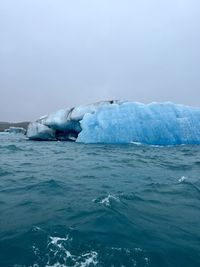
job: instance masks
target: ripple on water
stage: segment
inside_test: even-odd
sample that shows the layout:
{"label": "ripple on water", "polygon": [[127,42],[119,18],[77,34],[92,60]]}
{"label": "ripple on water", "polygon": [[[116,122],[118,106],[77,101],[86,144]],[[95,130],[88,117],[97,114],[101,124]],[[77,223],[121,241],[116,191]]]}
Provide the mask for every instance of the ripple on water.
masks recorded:
{"label": "ripple on water", "polygon": [[[177,266],[188,267],[200,266],[199,250],[200,186],[199,168],[200,164],[200,146],[155,147],[130,145],[89,145],[59,142],[34,142],[8,135],[0,135],[0,266],[4,267],[19,266],[27,267],[34,266],[44,267],[49,266],[60,267],[71,266],[128,267],[132,266],[143,267]],[[28,231],[34,225],[40,226]],[[69,229],[71,225],[76,229]]]}
{"label": "ripple on water", "polygon": [[11,152],[15,151],[19,151],[23,150],[16,145],[12,144],[10,145],[0,145],[0,149],[4,149],[10,151]]}
{"label": "ripple on water", "polygon": [[12,174],[12,173],[2,168],[0,168],[0,178],[2,176],[6,176]]}
{"label": "ripple on water", "polygon": [[111,207],[111,203],[114,202],[120,202],[120,201],[119,197],[111,194],[109,194],[107,195],[102,197],[96,198],[98,199],[93,199],[93,202],[100,204],[102,204],[102,205],[107,207]]}

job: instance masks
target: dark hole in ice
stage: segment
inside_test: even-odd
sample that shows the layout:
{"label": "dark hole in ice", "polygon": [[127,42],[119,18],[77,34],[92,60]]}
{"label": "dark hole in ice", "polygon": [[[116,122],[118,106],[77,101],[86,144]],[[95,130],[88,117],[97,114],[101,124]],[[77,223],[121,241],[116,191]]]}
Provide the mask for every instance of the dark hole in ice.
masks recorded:
{"label": "dark hole in ice", "polygon": [[55,138],[58,140],[63,141],[70,141],[75,142],[78,136],[78,132],[74,131],[75,130],[66,131],[56,130]]}

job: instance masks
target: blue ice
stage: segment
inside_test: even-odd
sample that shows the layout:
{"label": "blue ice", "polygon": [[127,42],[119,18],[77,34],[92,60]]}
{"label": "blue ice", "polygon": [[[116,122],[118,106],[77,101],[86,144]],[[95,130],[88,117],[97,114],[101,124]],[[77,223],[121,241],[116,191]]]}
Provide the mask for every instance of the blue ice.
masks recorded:
{"label": "blue ice", "polygon": [[108,105],[107,106],[98,108],[94,113],[86,113],[81,121],[81,125],[82,131],[80,132],[76,141],[86,143],[124,143],[137,142],[152,145],[167,145],[190,144],[200,144],[200,108],[189,107],[182,105],[177,105],[170,102],[145,104],[132,102],[126,102],[119,105],[118,104]]}

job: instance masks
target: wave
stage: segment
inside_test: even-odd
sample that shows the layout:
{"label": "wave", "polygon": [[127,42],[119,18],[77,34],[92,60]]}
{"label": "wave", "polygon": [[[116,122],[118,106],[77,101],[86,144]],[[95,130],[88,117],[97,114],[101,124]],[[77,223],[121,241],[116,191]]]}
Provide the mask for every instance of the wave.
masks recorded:
{"label": "wave", "polygon": [[[37,244],[32,245],[32,251],[36,258],[35,263],[31,266],[36,267],[36,266],[55,267],[65,267],[69,266],[78,267],[113,266],[127,266],[125,267],[134,266],[139,266],[148,267],[150,263],[150,260],[143,249],[139,247],[131,248],[122,247],[114,246],[106,247],[100,244],[95,245],[87,244],[87,241],[83,243],[77,240],[78,235],[76,231],[69,229],[67,234],[63,236],[52,235],[48,235],[46,231],[39,227],[34,227],[33,233],[40,233],[41,236],[47,234],[46,239],[46,244],[43,249]],[[76,249],[78,245],[79,249]]]}

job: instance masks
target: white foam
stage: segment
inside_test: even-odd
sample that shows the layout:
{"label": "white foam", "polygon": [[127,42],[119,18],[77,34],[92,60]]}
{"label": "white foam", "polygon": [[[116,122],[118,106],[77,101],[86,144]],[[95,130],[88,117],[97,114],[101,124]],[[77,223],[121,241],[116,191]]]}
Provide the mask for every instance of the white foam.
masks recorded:
{"label": "white foam", "polygon": [[144,143],[139,142],[132,141],[129,143],[140,146],[145,144],[142,144]]}
{"label": "white foam", "polygon": [[67,234],[66,238],[54,237],[50,237],[51,240],[51,244],[57,245],[59,241],[67,241],[69,238]]}
{"label": "white foam", "polygon": [[[66,249],[66,242],[71,242],[73,238],[70,238],[68,234],[65,238],[58,237],[54,236],[50,236],[50,241],[47,246],[51,253],[53,253],[49,259],[47,263],[46,267],[68,267],[67,262],[69,258],[71,262],[72,261],[74,267],[85,267],[93,265],[91,266],[96,266],[98,262],[97,257],[98,257],[98,253],[96,251],[92,251],[78,255],[72,255],[70,251]],[[64,261],[64,264],[60,264],[58,261],[52,265],[51,262],[57,258],[60,252],[61,252],[62,257],[62,261]]]}
{"label": "white foam", "polygon": [[[71,241],[73,240],[69,233],[66,237],[50,236],[47,245],[45,254],[46,262],[46,267],[70,267],[68,266],[80,267],[102,266],[99,260],[99,256],[98,252],[93,249],[87,251],[74,254],[76,252],[68,251],[73,247]],[[112,247],[107,249],[107,254],[111,249],[114,253],[113,256],[117,258],[118,252],[122,253],[130,259],[132,264],[131,266],[136,267],[137,265],[137,259],[140,254],[141,261],[143,261],[144,267],[148,267],[150,262],[149,258],[146,257],[145,252],[140,247],[132,248],[128,248]],[[100,199],[98,203],[105,205],[110,205],[110,200],[113,199],[118,201],[119,199],[117,196],[109,194],[107,197]],[[41,260],[40,250],[34,245],[33,248],[35,255],[38,256],[38,259]],[[37,262],[31,267],[38,267],[41,265]],[[121,263],[121,267],[126,266]]]}
{"label": "white foam", "polygon": [[109,195],[103,198],[99,199],[93,199],[93,202],[101,204],[105,206],[110,207],[111,205],[110,201],[113,200],[119,202],[119,197],[115,196],[116,195],[109,194]]}
{"label": "white foam", "polygon": [[32,229],[33,232],[43,231],[42,228],[38,227],[39,226],[34,226]]}
{"label": "white foam", "polygon": [[85,258],[82,262],[76,264],[75,267],[79,267],[78,266],[82,267],[86,267],[91,265],[92,263],[94,267],[95,266],[98,264],[98,260],[97,259],[98,253],[94,251],[92,251],[89,253],[83,254],[82,257]]}
{"label": "white foam", "polygon": [[189,179],[187,177],[183,176],[179,179],[178,180],[179,183],[183,182],[187,179]]}
{"label": "white foam", "polygon": [[69,267],[67,265],[58,263],[56,263],[52,265],[46,265],[46,267]]}

